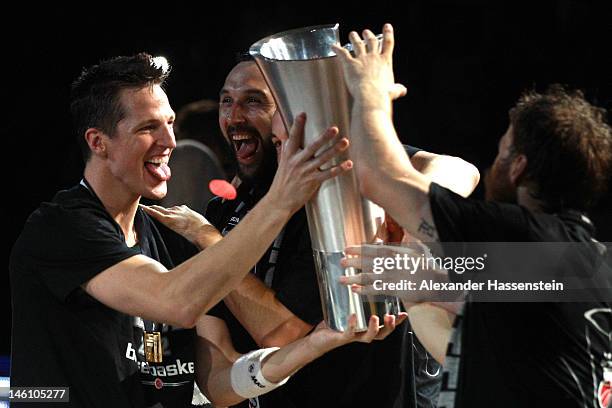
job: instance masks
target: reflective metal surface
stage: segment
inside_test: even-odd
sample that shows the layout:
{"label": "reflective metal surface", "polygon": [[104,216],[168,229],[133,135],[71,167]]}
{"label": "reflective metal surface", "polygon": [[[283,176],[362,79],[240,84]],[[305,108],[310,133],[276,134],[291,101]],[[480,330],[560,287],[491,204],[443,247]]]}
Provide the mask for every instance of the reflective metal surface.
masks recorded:
{"label": "reflective metal surface", "polygon": [[[308,27],[279,33],[263,39],[251,46],[250,53],[255,59],[273,94],[286,127],[290,128],[296,115],[305,111],[307,115],[304,142],[308,143],[319,136],[328,128],[335,125],[345,137],[350,129],[350,116],[352,100],[345,84],[340,62],[331,48],[332,44],[339,43],[338,25]],[[346,329],[348,315],[355,312],[358,318],[357,331],[366,330],[370,314],[379,314],[382,323],[382,314],[393,304],[389,311],[395,314],[399,313],[399,301],[395,298],[381,302],[364,301],[347,287],[338,283],[339,276],[355,274],[352,268],[341,268],[340,261],[344,248],[349,245],[374,242],[377,230],[384,220],[384,210],[360,195],[355,172],[349,172],[322,184],[317,194],[306,206],[308,220],[325,318],[331,328],[342,331]],[[330,163],[334,165],[348,158],[345,154]]]}

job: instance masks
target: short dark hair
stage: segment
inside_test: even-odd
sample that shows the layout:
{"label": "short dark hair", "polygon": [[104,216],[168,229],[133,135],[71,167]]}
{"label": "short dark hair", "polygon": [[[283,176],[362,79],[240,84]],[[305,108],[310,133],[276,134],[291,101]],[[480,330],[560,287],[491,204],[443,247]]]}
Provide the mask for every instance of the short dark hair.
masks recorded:
{"label": "short dark hair", "polygon": [[525,180],[534,184],[534,188],[531,194],[544,202],[548,211],[557,211],[563,209],[585,210],[594,205],[608,187],[608,180],[612,171],[612,140],[611,127],[605,122],[606,110],[588,104],[581,91],[566,91],[561,85],[555,84],[542,94],[531,91],[524,94],[510,111],[510,120],[513,130],[513,153],[524,154],[527,158]]}
{"label": "short dark hair", "polygon": [[83,136],[88,128],[98,128],[109,136],[113,136],[118,122],[124,117],[125,113],[120,102],[120,92],[125,89],[140,89],[147,86],[162,85],[171,71],[169,66],[163,57],[155,58],[146,53],[140,53],[132,56],[122,56],[102,61],[97,65],[84,69],[78,78],[72,83],[70,99],[70,110],[77,139],[85,161],[89,159],[91,152]]}

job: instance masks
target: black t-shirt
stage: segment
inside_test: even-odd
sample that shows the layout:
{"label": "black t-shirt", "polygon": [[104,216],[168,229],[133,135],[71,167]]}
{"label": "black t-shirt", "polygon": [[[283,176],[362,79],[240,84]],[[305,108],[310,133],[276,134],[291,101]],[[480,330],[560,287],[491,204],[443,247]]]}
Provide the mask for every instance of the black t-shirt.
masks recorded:
{"label": "black t-shirt", "polygon": [[[448,352],[445,375],[440,407],[598,407],[597,390],[603,377],[601,364],[609,360],[612,350],[609,335],[612,325],[612,311],[610,304],[602,302],[578,303],[496,303],[466,302],[464,309],[460,335],[451,342]],[[430,188],[430,201],[433,217],[441,242],[589,242],[594,231],[588,220],[578,212],[568,211],[557,214],[535,213],[517,205],[477,201],[463,198],[433,182]],[[461,275],[451,274],[456,280]]]}
{"label": "black t-shirt", "polygon": [[[428,361],[426,353],[418,343],[414,344],[410,326],[405,322],[383,341],[376,341],[370,344],[352,343],[336,349],[315,360],[298,372],[282,387],[261,396],[250,405],[263,408],[276,407],[288,408],[295,407],[388,407],[401,408],[417,406],[414,377],[415,359],[421,364],[422,371],[427,365],[430,375],[423,373],[421,380],[423,394],[419,406],[430,406],[431,396],[436,394],[438,386],[435,374],[439,368],[433,359]],[[315,268],[305,211],[302,209],[293,216],[282,233],[282,241],[274,243],[252,272],[273,289],[277,298],[296,316],[309,323],[315,325],[323,319]],[[224,234],[230,231],[258,201],[265,192],[243,183],[238,189],[238,198],[233,201],[223,201],[218,198],[211,200],[205,217]],[[208,313],[224,320],[228,326],[233,343],[237,351],[243,353],[258,348],[255,342],[222,301]],[[410,157],[420,149],[406,147]],[[239,407],[248,407],[248,401],[244,401]],[[276,259],[274,266],[270,261]],[[269,272],[273,266],[272,277]],[[278,255],[271,255],[274,250]]]}
{"label": "black t-shirt", "polygon": [[158,261],[169,269],[186,258],[186,254],[177,254],[174,259],[170,256],[156,226],[148,215],[138,209],[134,223],[139,241],[135,247],[127,247],[120,227],[108,214],[99,200],[83,183],[69,190],[59,192],[51,202],[43,203],[29,218],[12,251],[10,262],[10,270],[13,312],[11,386],[70,386],[70,406],[113,407],[190,407],[194,390],[195,330],[185,330],[158,324],[164,348],[163,363],[149,366],[144,360],[142,345],[142,327],[151,328],[152,322],[129,316],[105,306],[84,291],[81,286],[102,271],[134,255],[143,254]]}

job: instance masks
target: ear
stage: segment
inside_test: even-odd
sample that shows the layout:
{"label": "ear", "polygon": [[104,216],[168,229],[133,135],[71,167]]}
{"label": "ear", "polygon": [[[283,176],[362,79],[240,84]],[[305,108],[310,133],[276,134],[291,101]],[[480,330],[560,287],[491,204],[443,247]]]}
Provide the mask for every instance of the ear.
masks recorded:
{"label": "ear", "polygon": [[519,154],[514,157],[510,166],[510,175],[509,173],[510,180],[515,187],[521,184],[524,175],[527,167],[527,157],[523,154]]}
{"label": "ear", "polygon": [[105,158],[107,156],[106,143],[108,137],[105,133],[98,129],[94,128],[90,128],[86,130],[84,137],[92,153],[92,156],[96,156]]}

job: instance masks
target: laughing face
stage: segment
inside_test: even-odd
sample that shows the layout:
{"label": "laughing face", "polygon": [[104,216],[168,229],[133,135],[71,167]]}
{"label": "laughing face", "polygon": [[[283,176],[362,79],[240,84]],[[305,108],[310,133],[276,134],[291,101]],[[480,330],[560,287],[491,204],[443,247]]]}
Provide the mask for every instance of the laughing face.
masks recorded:
{"label": "laughing face", "polygon": [[271,140],[271,131],[272,117],[276,109],[273,98],[255,62],[248,61],[239,63],[230,72],[220,93],[219,123],[223,134],[231,143],[234,148],[239,167],[239,177],[245,181],[262,180],[275,172],[275,150]]}
{"label": "laughing face", "polygon": [[114,136],[106,139],[106,151],[108,168],[113,177],[121,183],[127,193],[136,196],[142,196],[153,199],[161,199],[166,195],[167,189],[166,183],[170,178],[171,174],[168,162],[172,151],[176,145],[173,131],[174,113],[170,106],[167,96],[159,85],[137,89],[125,89],[120,95],[120,101],[125,116],[117,123]]}

